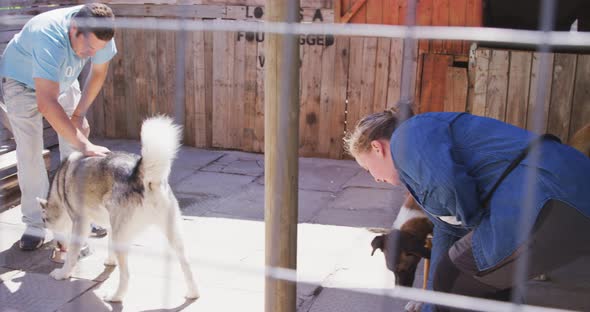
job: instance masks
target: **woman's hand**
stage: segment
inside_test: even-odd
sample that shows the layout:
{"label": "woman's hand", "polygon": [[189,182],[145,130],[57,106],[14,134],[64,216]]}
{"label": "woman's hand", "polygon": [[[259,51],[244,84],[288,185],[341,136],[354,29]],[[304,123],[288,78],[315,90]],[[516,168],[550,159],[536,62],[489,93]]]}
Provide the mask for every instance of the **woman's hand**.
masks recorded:
{"label": "woman's hand", "polygon": [[79,130],[87,137],[89,136],[90,130],[89,124],[85,116],[72,115],[70,119],[74,126]]}

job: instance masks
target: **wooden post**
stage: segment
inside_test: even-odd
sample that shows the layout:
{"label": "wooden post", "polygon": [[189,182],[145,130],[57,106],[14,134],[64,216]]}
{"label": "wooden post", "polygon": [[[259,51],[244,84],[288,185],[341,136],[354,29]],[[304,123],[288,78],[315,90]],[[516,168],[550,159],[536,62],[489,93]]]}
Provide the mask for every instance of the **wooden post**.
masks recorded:
{"label": "wooden post", "polygon": [[[403,47],[402,68],[400,87],[400,95],[399,106],[401,121],[409,118],[411,107],[410,106],[414,101],[416,69],[417,52],[417,48],[415,36],[412,30],[404,39]],[[405,22],[407,27],[412,27],[416,25],[416,0],[408,0],[407,5],[408,5],[407,9]]]}
{"label": "wooden post", "polygon": [[[286,34],[273,34],[267,33],[265,43],[265,55],[266,59],[264,100],[265,110],[265,247],[265,263],[267,268],[275,268],[296,269],[297,251],[298,185],[299,101],[299,51],[298,36]],[[280,280],[267,276],[265,282],[265,312],[296,312],[296,282]],[[299,0],[266,0],[266,21],[295,23],[299,22]]]}

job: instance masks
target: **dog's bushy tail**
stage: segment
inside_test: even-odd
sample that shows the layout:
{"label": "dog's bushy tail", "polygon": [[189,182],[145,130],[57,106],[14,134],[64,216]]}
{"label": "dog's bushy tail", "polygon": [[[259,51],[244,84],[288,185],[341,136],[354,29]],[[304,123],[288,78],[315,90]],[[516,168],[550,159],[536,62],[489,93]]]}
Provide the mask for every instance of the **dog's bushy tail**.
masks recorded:
{"label": "dog's bushy tail", "polygon": [[174,124],[171,118],[164,116],[156,116],[145,120],[142,125],[141,132],[141,138],[142,148],[141,152],[142,158],[143,180],[145,185],[152,183],[159,183],[167,180],[171,169],[172,162],[180,146],[181,131],[181,127]]}

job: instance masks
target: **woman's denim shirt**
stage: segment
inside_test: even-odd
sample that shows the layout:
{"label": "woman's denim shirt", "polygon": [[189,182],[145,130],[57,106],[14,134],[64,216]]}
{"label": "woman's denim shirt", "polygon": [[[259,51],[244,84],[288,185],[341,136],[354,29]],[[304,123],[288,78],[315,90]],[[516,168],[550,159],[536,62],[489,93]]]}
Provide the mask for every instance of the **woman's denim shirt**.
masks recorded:
{"label": "woman's denim shirt", "polygon": [[590,216],[590,159],[571,147],[552,141],[545,141],[525,158],[501,183],[485,207],[482,201],[507,167],[536,136],[528,131],[494,119],[462,113],[425,113],[409,119],[400,125],[391,138],[390,145],[392,157],[401,181],[421,205],[435,224],[430,277],[432,278],[439,257],[458,239],[473,230],[472,244],[475,261],[480,271],[491,268],[515,251],[524,240],[524,235],[529,233],[544,203],[549,199],[561,200],[576,208],[586,216]]}

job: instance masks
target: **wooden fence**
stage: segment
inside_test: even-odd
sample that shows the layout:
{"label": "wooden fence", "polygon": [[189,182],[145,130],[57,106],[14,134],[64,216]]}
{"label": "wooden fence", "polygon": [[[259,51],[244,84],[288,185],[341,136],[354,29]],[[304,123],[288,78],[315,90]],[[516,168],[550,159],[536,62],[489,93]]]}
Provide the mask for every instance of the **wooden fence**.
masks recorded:
{"label": "wooden fence", "polygon": [[[533,129],[532,115],[535,111],[542,110],[542,131],[552,133],[560,137],[563,141],[567,141],[572,134],[590,121],[590,55],[580,54],[549,53],[549,71],[551,75],[544,86],[539,86],[540,54],[535,52],[499,50],[482,49],[477,51],[474,71],[475,83],[473,93],[473,100],[470,108],[473,113],[490,116],[524,128]],[[546,96],[540,101],[535,100],[538,87],[545,91]],[[537,102],[541,103],[536,107]]]}
{"label": "wooden fence", "polygon": [[[93,114],[94,129],[99,136],[137,138],[141,118],[157,112],[172,113],[176,88],[183,88],[185,108],[185,143],[193,146],[236,149],[263,153],[264,35],[238,32],[189,32],[185,42],[185,68],[177,69],[176,51],[179,32],[120,29],[116,35],[119,50],[100,100],[104,105],[96,105]],[[346,130],[354,125],[363,115],[395,105],[400,93],[401,67],[403,44],[402,39],[319,36],[309,35],[301,38],[300,143],[300,155],[339,158],[343,156],[342,138]],[[302,22],[329,23],[336,21],[362,23],[404,24],[408,1],[335,1],[301,1]],[[439,3],[432,0],[423,0],[418,2],[418,25],[480,25],[476,12],[481,9],[481,0],[467,0]],[[218,1],[185,8],[193,10],[196,19],[216,18],[255,21],[264,19],[263,1]],[[111,5],[118,17],[140,16],[146,19],[173,16],[178,7],[164,4],[144,5],[121,4],[111,0]],[[449,52],[465,57],[468,53],[468,42],[419,41],[415,48],[421,53]],[[184,70],[184,84],[180,86],[175,82],[177,70]],[[413,63],[413,70],[421,70],[421,57]]]}
{"label": "wooden fence", "polygon": [[[421,108],[421,111],[467,111],[474,114],[495,118],[523,128],[534,130],[533,118],[538,110],[542,111],[540,132],[553,133],[565,141],[576,131],[590,122],[590,55],[582,54],[548,53],[548,62],[546,70],[550,76],[545,79],[545,85],[539,86],[543,81],[539,78],[541,54],[537,52],[481,48],[476,50],[468,69],[454,66],[453,57],[448,55],[424,55],[426,64],[437,64],[434,71],[425,72],[431,65],[425,65],[422,77],[435,77],[431,79],[422,79],[421,93],[422,103],[429,103]],[[537,101],[536,95],[540,86],[543,94],[542,101]]]}
{"label": "wooden fence", "polygon": [[[141,119],[155,113],[173,114],[176,88],[180,88],[184,98],[185,120],[185,143],[192,146],[234,149],[257,152],[263,152],[264,116],[264,35],[240,32],[187,32],[184,42],[184,68],[177,68],[176,50],[181,33],[172,31],[156,31],[137,29],[118,29],[116,37],[119,52],[113,61],[105,87],[92,111],[92,122],[96,135],[120,138],[138,138]],[[366,113],[386,109],[387,103],[394,104],[399,95],[402,41],[397,39],[360,38],[309,35],[300,37],[301,54],[300,155],[336,158],[343,157],[342,138],[348,124],[353,123]],[[253,5],[216,5],[216,10],[205,4],[196,19],[215,18],[256,21],[264,18],[264,8],[254,1]],[[138,5],[110,3],[118,17],[142,17],[149,23],[151,18],[161,17],[162,12],[175,12],[170,5]],[[331,23],[335,20],[331,1],[302,1],[302,22]],[[184,84],[180,85],[176,82],[177,70],[184,70]]]}
{"label": "wooden fence", "polygon": [[[115,36],[119,52],[112,62],[105,85],[89,116],[94,135],[115,138],[138,138],[141,120],[156,113],[174,114],[175,101],[178,97],[184,105],[185,143],[192,146],[263,152],[264,128],[264,34],[240,32],[180,32],[165,30],[128,29],[120,28]],[[301,37],[300,142],[300,155],[336,158],[343,157],[342,137],[363,115],[384,109],[395,104],[400,94],[401,66],[403,43],[400,39],[322,36],[310,35]],[[418,57],[413,64],[415,76],[416,111],[467,111],[500,119],[529,128],[538,70],[538,57],[534,52],[479,49],[469,58],[469,43],[453,41],[421,41],[416,44]],[[588,62],[586,55],[554,54],[552,59],[550,92],[543,107],[546,118],[546,130],[557,134],[564,139],[590,119],[587,90]],[[179,5],[172,1],[156,1],[152,4],[142,4],[134,0],[107,1],[118,17],[142,18],[148,24],[162,18],[176,18],[179,11],[196,19],[227,19],[257,22],[264,20],[264,0],[188,0]],[[322,23],[335,22],[401,24],[405,22],[407,0],[340,0],[301,0],[301,14],[303,22]],[[481,0],[419,0],[417,23],[421,25],[477,25],[481,23]],[[2,28],[3,43],[18,30]],[[43,11],[44,7],[18,10],[28,12]]]}
{"label": "wooden fence", "polygon": [[[408,5],[409,0],[336,0],[334,4],[335,18],[336,22],[348,23],[402,25],[406,24]],[[425,26],[482,26],[482,0],[416,0],[416,25]],[[418,47],[420,53],[438,53],[468,56],[471,42],[463,41],[421,40]]]}

